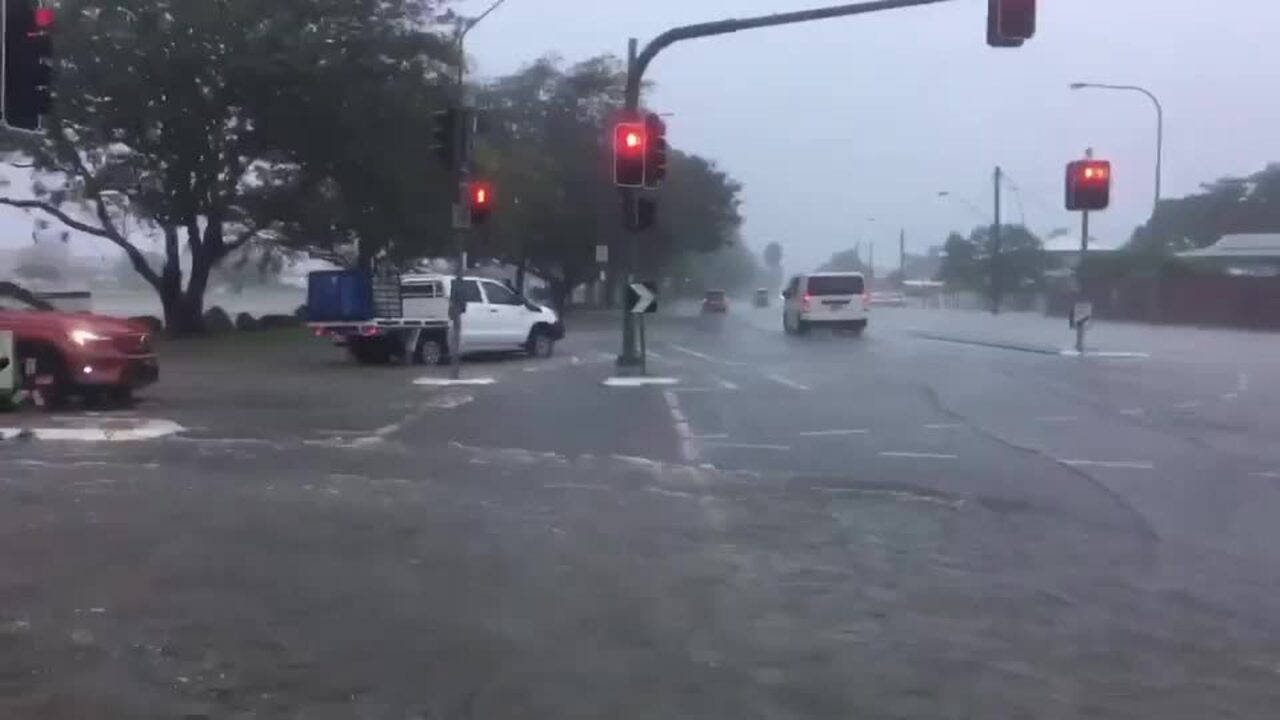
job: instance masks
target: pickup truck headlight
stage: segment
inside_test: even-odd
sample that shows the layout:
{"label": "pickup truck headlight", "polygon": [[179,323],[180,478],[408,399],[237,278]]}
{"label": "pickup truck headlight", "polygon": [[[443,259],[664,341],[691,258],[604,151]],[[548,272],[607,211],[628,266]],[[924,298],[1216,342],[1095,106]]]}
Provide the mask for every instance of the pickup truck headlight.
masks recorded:
{"label": "pickup truck headlight", "polygon": [[69,337],[71,341],[81,346],[85,346],[90,343],[107,340],[108,338],[88,330],[78,329],[70,332]]}

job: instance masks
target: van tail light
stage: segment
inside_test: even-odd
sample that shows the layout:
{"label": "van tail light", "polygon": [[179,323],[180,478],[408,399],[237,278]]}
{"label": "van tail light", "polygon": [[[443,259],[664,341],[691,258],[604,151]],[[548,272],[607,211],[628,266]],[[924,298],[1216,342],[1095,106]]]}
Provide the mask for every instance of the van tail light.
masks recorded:
{"label": "van tail light", "polygon": [[806,293],[802,298],[802,310],[806,312],[810,310],[811,304],[811,295]]}
{"label": "van tail light", "polygon": [[862,296],[862,301],[863,309],[865,310],[869,308],[871,304],[871,294],[864,292]]}
{"label": "van tail light", "polygon": [[327,333],[327,329],[320,327],[316,327],[313,332],[314,336],[318,338],[326,337]]}
{"label": "van tail light", "polygon": [[372,337],[380,334],[380,328],[372,325],[366,325],[360,327],[360,335],[367,337]]}

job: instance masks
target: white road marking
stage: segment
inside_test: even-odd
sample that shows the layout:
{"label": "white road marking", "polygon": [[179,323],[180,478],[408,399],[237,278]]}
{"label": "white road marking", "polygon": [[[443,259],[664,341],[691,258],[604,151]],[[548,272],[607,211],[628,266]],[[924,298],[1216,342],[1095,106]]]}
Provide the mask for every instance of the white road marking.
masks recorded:
{"label": "white road marking", "polygon": [[707,442],[705,446],[726,449],[750,449],[776,451],[788,451],[792,448],[788,445],[761,444],[745,443],[712,442]]}
{"label": "white road marking", "polygon": [[730,366],[735,366],[739,367],[747,365],[747,363],[722,359],[711,356],[689,348],[671,343],[667,344],[671,349],[705,361]]}
{"label": "white road marking", "polygon": [[674,428],[680,441],[680,451],[682,459],[687,463],[696,463],[701,459],[701,454],[693,437],[691,429],[683,412],[680,407],[678,398],[673,390],[663,390],[663,396],[671,414]]}
{"label": "white road marking", "polygon": [[882,451],[877,454],[883,457],[905,458],[926,459],[958,459],[958,455],[950,454],[915,452],[893,451]]}
{"label": "white road marking", "polygon": [[1229,392],[1220,396],[1224,400],[1234,400],[1239,397],[1239,393],[1235,392]]}
{"label": "white road marking", "polygon": [[1036,418],[1037,422],[1051,423],[1068,422],[1072,422],[1080,419],[1076,416],[1044,416]]}
{"label": "white road marking", "polygon": [[[1087,350],[1084,354],[1085,357],[1092,358],[1115,359],[1149,359],[1151,354],[1143,352],[1111,351],[1105,351]],[[1059,354],[1064,357],[1080,357],[1080,353],[1072,349],[1062,349]]]}
{"label": "white road marking", "polygon": [[1141,408],[1128,408],[1119,410],[1120,414],[1125,415],[1134,416],[1138,416],[1145,415],[1146,411]]}
{"label": "white road marking", "polygon": [[771,380],[785,386],[802,391],[808,391],[810,388],[798,382],[782,376],[774,374],[768,374],[767,377]]}
{"label": "white road marking", "polygon": [[1154,470],[1154,463],[1143,461],[1107,461],[1085,460],[1070,460],[1064,459],[1057,461],[1063,464],[1076,467],[1095,467],[1117,469]]}
{"label": "white road marking", "polygon": [[645,350],[648,358],[661,361],[666,359],[664,356],[658,353],[651,350]]}
{"label": "white road marking", "polygon": [[673,392],[682,393],[706,393],[715,392],[718,388],[702,387],[678,387],[672,389]]}
{"label": "white road marking", "polygon": [[799,432],[798,435],[802,437],[817,437],[840,436],[846,436],[868,434],[870,430],[864,429],[845,429],[841,430],[831,430],[815,431]]}
{"label": "white road marking", "polygon": [[717,382],[721,389],[733,391],[739,389],[738,385],[730,381],[722,379],[718,379]]}
{"label": "white road marking", "polygon": [[958,423],[943,423],[939,424],[926,424],[922,427],[927,430],[935,430],[956,429],[962,427],[962,425]]}
{"label": "white road marking", "polygon": [[158,439],[186,431],[184,427],[172,421],[155,419],[143,421],[130,427],[34,427],[20,428],[10,427],[0,428],[0,437],[7,439],[24,438],[49,441],[95,442],[131,442]]}
{"label": "white road marking", "polygon": [[727,434],[704,434],[702,435],[691,435],[690,438],[698,440],[727,440],[730,436]]}
{"label": "white road marking", "polygon": [[1250,473],[1251,477],[1274,479],[1280,479],[1280,471],[1266,471],[1264,472],[1258,472]]}
{"label": "white road marking", "polygon": [[611,377],[604,380],[601,384],[607,387],[635,387],[676,385],[679,381],[677,378],[665,377],[642,376],[636,377]]}
{"label": "white road marking", "polygon": [[1203,403],[1197,400],[1193,400],[1191,401],[1186,401],[1177,403],[1172,406],[1176,409],[1188,409],[1201,407]]}
{"label": "white road marking", "polygon": [[494,378],[490,377],[462,378],[457,379],[430,377],[421,377],[414,380],[414,385],[429,386],[469,386],[490,385],[495,383]]}

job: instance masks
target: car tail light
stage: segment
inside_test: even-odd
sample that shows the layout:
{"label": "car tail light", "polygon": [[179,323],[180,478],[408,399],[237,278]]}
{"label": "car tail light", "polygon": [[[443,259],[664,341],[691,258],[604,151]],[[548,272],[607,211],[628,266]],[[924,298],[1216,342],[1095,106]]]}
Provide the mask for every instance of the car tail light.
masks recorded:
{"label": "car tail light", "polygon": [[318,338],[324,338],[327,334],[327,329],[320,327],[316,327],[313,331],[314,336]]}
{"label": "car tail light", "polygon": [[802,310],[806,312],[810,310],[811,304],[812,295],[806,293],[802,298]]}
{"label": "car tail light", "polygon": [[380,333],[380,329],[376,326],[369,325],[371,326],[362,326],[360,329],[360,334],[367,337],[376,336]]}

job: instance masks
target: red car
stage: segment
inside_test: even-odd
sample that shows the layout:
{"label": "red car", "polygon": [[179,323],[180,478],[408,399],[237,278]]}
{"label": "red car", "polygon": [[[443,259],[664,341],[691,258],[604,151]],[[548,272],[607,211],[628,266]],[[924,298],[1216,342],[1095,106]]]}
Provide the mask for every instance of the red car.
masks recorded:
{"label": "red car", "polygon": [[705,292],[704,298],[701,310],[703,314],[722,314],[728,312],[728,303],[726,291],[720,290],[710,290]]}
{"label": "red car", "polygon": [[123,319],[97,315],[44,311],[0,310],[0,330],[13,331],[17,358],[16,369],[25,387],[39,387],[47,405],[64,404],[69,396],[78,394],[90,401],[128,402],[134,390],[158,381],[159,372],[150,329]]}

